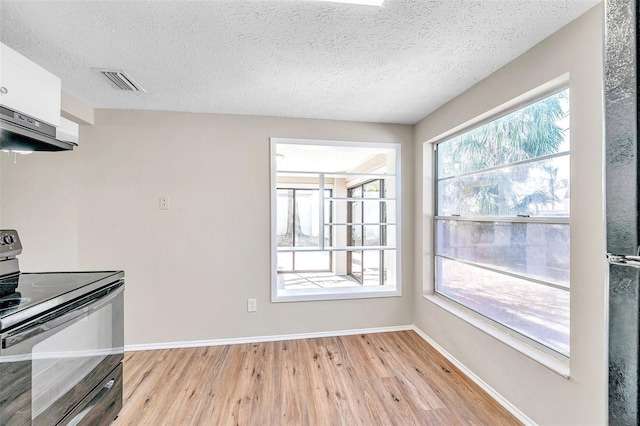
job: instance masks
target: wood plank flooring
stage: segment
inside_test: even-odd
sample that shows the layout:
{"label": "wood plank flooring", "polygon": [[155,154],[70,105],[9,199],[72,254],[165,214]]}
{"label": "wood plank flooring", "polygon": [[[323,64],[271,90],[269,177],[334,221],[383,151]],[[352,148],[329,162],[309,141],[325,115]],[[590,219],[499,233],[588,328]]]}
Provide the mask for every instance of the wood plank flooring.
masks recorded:
{"label": "wood plank flooring", "polygon": [[518,421],[414,332],[399,332],[210,347],[134,352],[126,352],[124,363],[124,406],[113,426],[134,425],[295,425],[519,425]]}

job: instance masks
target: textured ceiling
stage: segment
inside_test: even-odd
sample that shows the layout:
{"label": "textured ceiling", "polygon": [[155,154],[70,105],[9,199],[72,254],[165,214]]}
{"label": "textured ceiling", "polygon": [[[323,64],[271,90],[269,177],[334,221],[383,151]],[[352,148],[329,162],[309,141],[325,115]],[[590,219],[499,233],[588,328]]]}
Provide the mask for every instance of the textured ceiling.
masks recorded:
{"label": "textured ceiling", "polygon": [[[264,1],[1,1],[0,6],[0,40],[62,78],[63,89],[97,108],[142,109],[314,118],[412,124],[442,105],[597,4],[597,0],[386,0],[384,8],[296,0]],[[116,91],[91,68],[123,68],[147,90],[147,94]]]}

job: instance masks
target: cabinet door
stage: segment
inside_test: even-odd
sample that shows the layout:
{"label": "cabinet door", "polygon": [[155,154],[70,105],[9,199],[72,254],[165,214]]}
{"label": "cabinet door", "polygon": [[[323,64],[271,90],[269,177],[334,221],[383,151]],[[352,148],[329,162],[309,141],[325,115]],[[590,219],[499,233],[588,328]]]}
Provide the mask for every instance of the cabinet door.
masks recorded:
{"label": "cabinet door", "polygon": [[0,90],[0,104],[9,108],[31,116],[39,120],[56,126],[60,125],[60,107],[61,85],[60,79],[44,69],[3,44],[0,44],[0,86],[6,90]]}

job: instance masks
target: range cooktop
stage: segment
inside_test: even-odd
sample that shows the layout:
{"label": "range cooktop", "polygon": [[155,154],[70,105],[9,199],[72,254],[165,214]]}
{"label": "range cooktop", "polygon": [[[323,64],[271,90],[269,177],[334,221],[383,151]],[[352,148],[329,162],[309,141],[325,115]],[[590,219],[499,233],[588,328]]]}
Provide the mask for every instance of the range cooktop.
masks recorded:
{"label": "range cooktop", "polygon": [[34,273],[18,273],[0,278],[0,332],[33,316],[47,311],[105,286],[124,277],[124,273],[120,271],[97,271],[95,272],[56,272]]}
{"label": "range cooktop", "polygon": [[124,277],[123,271],[59,272],[27,273],[20,272],[17,257],[22,251],[22,245],[16,230],[0,230],[0,332],[61,306],[118,281]]}

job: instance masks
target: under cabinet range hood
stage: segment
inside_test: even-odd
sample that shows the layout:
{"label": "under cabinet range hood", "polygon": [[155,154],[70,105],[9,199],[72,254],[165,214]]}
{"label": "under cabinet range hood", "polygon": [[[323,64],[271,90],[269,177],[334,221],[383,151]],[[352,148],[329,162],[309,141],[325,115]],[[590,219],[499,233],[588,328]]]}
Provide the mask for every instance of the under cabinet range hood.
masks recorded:
{"label": "under cabinet range hood", "polygon": [[29,116],[12,110],[0,105],[0,150],[25,151],[25,152],[38,151],[61,151],[72,150],[74,146],[78,146],[73,142],[65,141],[56,138],[56,127],[38,120]]}
{"label": "under cabinet range hood", "polygon": [[37,151],[58,151],[71,150],[77,144],[68,142],[56,136],[58,127],[61,121],[61,79],[3,43],[0,43],[0,150],[6,150],[26,152]]}

